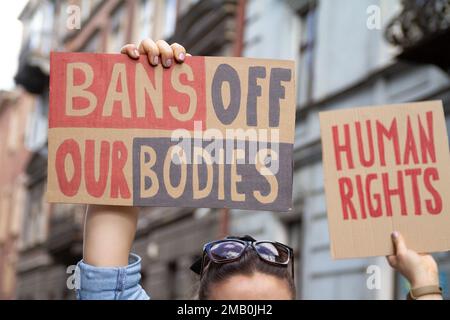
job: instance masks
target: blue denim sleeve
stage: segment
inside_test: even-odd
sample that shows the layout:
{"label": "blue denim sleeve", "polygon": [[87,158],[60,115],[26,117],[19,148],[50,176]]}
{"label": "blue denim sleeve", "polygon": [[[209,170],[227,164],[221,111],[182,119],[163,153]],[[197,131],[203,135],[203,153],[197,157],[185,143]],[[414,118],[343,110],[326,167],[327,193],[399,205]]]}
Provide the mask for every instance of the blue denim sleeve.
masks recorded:
{"label": "blue denim sleeve", "polygon": [[78,264],[77,272],[79,272],[79,276],[80,282],[77,291],[77,299],[82,300],[146,300],[151,299],[140,285],[141,273],[140,275],[141,265],[141,259],[138,255],[130,254],[128,265],[123,267],[97,267],[87,264],[81,260]]}

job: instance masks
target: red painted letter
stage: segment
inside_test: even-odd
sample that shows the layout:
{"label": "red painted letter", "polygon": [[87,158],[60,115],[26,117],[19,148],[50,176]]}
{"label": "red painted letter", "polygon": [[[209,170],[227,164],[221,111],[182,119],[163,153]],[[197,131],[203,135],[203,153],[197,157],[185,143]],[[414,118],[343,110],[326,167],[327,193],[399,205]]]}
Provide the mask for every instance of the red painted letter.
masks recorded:
{"label": "red painted letter", "polygon": [[380,162],[382,166],[386,166],[385,155],[385,148],[383,136],[384,138],[385,136],[388,140],[392,140],[394,155],[395,153],[395,160],[397,165],[400,165],[401,160],[400,153],[399,141],[396,118],[395,120],[394,118],[388,131],[381,122],[377,121],[376,124],[377,136]]}
{"label": "red painted letter", "polygon": [[[94,197],[101,197],[104,193],[106,186],[108,177],[109,169],[110,146],[109,142],[105,141],[101,142],[100,156],[97,162],[95,160],[95,140],[87,140],[85,146],[85,181],[86,189],[89,194]],[[99,178],[96,181],[95,163],[98,163],[99,172],[98,174]]]}
{"label": "red painted letter", "polygon": [[112,155],[112,160],[111,183],[111,198],[118,198],[120,193],[121,198],[127,199],[131,197],[128,185],[123,170],[127,160],[127,149],[124,143],[120,141],[113,142]]}
{"label": "red painted letter", "polygon": [[422,157],[422,163],[428,163],[427,153],[434,164],[436,162],[435,147],[434,142],[433,119],[433,114],[431,111],[426,113],[426,117],[428,132],[428,136],[426,135],[419,116],[418,117],[420,133],[420,141]]}
{"label": "red painted letter", "polygon": [[419,190],[417,177],[421,174],[421,169],[419,168],[417,169],[406,169],[405,172],[405,176],[411,176],[411,180],[412,188],[414,203],[415,211],[415,215],[421,215],[421,203],[420,194]]}
{"label": "red painted letter", "polygon": [[[67,139],[59,146],[56,152],[55,161],[55,167],[57,175],[59,186],[62,193],[67,196],[73,196],[77,194],[81,181],[81,156],[78,144],[74,139]],[[65,160],[68,155],[70,155],[72,159],[73,167],[73,174],[71,180],[68,179],[65,164]]]}
{"label": "red painted letter", "polygon": [[388,173],[383,173],[382,176],[384,195],[385,200],[386,204],[386,212],[387,216],[392,216],[392,208],[391,197],[397,195],[400,201],[400,210],[402,215],[407,215],[406,204],[402,171],[397,171],[397,188],[389,188],[389,177]]}
{"label": "red painted letter", "polygon": [[339,184],[340,194],[342,206],[344,220],[348,220],[349,218],[348,210],[350,210],[351,218],[353,219],[357,219],[356,211],[352,202],[353,192],[352,182],[350,178],[345,178],[345,177],[339,179]]}
{"label": "red painted letter", "polygon": [[424,181],[426,189],[429,191],[432,196],[434,200],[434,207],[433,205],[433,201],[431,200],[426,200],[426,207],[429,213],[433,214],[437,214],[441,213],[442,209],[442,199],[440,195],[437,190],[433,187],[430,181],[431,180],[435,180],[433,181],[439,180],[439,174],[436,168],[428,168],[424,170]]}
{"label": "red painted letter", "polygon": [[375,160],[374,153],[373,137],[372,135],[371,124],[370,120],[367,120],[366,123],[367,137],[368,141],[369,155],[368,160],[365,159],[364,148],[364,143],[362,139],[361,126],[360,122],[356,122],[355,125],[358,145],[358,149],[360,161],[363,166],[365,167],[369,167],[373,165]]}
{"label": "red painted letter", "polygon": [[350,142],[350,138],[349,125],[345,123],[344,128],[345,141],[343,145],[339,145],[339,138],[338,127],[333,125],[332,130],[333,140],[334,144],[335,156],[337,168],[337,170],[341,170],[342,169],[342,165],[340,155],[341,152],[345,152],[347,158],[349,170],[354,168],[351,147]]}
{"label": "red painted letter", "polygon": [[413,132],[411,125],[411,121],[409,115],[407,118],[407,131],[406,136],[404,153],[403,164],[409,164],[410,155],[411,156],[412,156],[414,165],[419,163],[417,148]]}

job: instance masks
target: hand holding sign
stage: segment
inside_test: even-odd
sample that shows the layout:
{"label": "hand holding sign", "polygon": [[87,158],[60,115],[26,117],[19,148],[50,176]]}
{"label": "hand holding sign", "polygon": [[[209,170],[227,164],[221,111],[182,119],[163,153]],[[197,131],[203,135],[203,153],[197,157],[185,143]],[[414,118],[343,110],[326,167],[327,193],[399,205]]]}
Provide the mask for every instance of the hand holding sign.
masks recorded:
{"label": "hand holding sign", "polygon": [[393,254],[393,247],[388,236],[395,230],[400,230],[408,240],[410,247],[419,252],[428,252],[441,251],[450,249],[450,191],[448,184],[450,180],[448,143],[442,104],[437,101],[401,105],[341,110],[324,112],[320,114],[325,182],[332,255],[336,258],[360,257]]}
{"label": "hand holding sign", "polygon": [[[125,206],[117,206],[89,205],[85,217],[83,261],[91,265],[100,267],[125,266],[128,264],[130,251],[135,235],[139,210],[137,207]],[[130,44],[123,47],[121,52],[128,55],[131,59],[138,59],[140,54],[135,45]],[[173,48],[173,56],[183,58],[174,60],[180,63],[184,62],[184,57],[185,49],[179,45],[173,44],[170,48]],[[156,51],[148,51],[149,60],[156,62],[157,65],[160,60],[158,56],[151,56]],[[155,43],[150,39],[146,39],[141,42],[140,48],[149,48],[148,44]],[[166,52],[165,57],[169,56]],[[148,52],[141,52],[146,54]]]}
{"label": "hand holding sign", "polygon": [[170,45],[163,40],[159,40],[155,42],[151,39],[144,39],[140,44],[138,50],[134,44],[128,44],[121,48],[121,53],[126,54],[133,59],[139,59],[140,55],[146,55],[150,64],[156,67],[160,62],[164,67],[168,68],[172,65],[174,60],[179,63],[183,63],[186,56],[190,56],[190,54],[187,54],[185,48],[177,43]]}
{"label": "hand holding sign", "polygon": [[407,246],[403,237],[399,232],[396,231],[392,233],[392,240],[394,245],[395,255],[391,255],[387,257],[389,264],[403,275],[409,281],[412,288],[416,288],[434,285],[439,286],[438,269],[436,262],[430,254],[419,254],[412,250],[407,248]]}

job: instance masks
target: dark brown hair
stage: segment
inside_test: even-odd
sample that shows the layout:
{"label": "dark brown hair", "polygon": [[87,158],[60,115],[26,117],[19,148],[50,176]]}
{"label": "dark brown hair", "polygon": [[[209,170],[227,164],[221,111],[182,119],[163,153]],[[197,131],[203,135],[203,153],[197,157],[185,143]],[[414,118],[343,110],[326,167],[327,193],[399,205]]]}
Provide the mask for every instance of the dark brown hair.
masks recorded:
{"label": "dark brown hair", "polygon": [[291,267],[273,265],[264,261],[258,256],[254,250],[248,249],[240,259],[229,263],[219,264],[213,262],[209,262],[200,281],[198,293],[198,298],[201,300],[206,300],[209,298],[212,285],[228,279],[233,276],[238,275],[247,275],[249,276],[256,272],[258,272],[274,276],[285,281],[292,295],[292,299],[295,299],[296,295],[295,283],[294,282],[290,271]]}

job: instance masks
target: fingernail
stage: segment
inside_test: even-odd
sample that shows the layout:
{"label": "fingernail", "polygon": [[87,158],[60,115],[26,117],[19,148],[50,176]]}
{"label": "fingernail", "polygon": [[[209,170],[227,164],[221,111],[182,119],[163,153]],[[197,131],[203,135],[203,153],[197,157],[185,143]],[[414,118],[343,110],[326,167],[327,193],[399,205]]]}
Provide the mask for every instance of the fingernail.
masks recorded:
{"label": "fingernail", "polygon": [[172,63],[172,59],[167,59],[165,63],[166,68],[167,67],[170,67]]}
{"label": "fingernail", "polygon": [[135,50],[133,51],[136,58],[138,58],[140,55],[138,50],[137,49],[133,49]]}
{"label": "fingernail", "polygon": [[185,54],[184,53],[180,53],[179,56],[179,60],[184,61],[185,57]]}
{"label": "fingernail", "polygon": [[400,234],[396,231],[394,231],[394,233],[393,231],[391,235],[392,237],[392,238],[396,239],[399,235]]}
{"label": "fingernail", "polygon": [[159,59],[158,56],[155,56],[153,59],[153,64],[156,65],[159,63]]}

